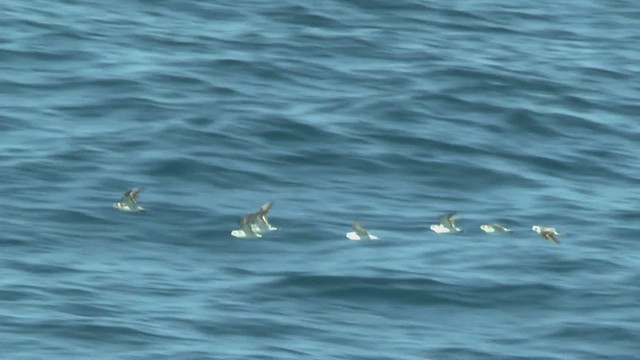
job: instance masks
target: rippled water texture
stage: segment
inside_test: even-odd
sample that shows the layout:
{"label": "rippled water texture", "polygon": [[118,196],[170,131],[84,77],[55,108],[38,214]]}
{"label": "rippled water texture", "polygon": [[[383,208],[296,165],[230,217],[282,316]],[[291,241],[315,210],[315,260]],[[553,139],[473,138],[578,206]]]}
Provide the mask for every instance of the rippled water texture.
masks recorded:
{"label": "rippled water texture", "polygon": [[[590,0],[569,2],[381,0],[263,1],[252,0],[84,1],[5,0],[0,3],[0,298],[0,359],[79,359],[436,359],[640,359],[639,180],[640,162],[640,6],[636,1]],[[241,218],[272,199],[271,222],[281,229],[258,240],[234,239],[230,234]],[[147,212],[126,214],[111,207],[126,189],[142,186],[140,200]],[[458,211],[460,235],[435,234],[428,229],[442,212]],[[382,240],[351,242],[344,236],[357,218]],[[530,230],[532,225],[553,226],[566,233],[555,246]],[[512,234],[486,236],[478,226],[495,221],[515,229]]]}

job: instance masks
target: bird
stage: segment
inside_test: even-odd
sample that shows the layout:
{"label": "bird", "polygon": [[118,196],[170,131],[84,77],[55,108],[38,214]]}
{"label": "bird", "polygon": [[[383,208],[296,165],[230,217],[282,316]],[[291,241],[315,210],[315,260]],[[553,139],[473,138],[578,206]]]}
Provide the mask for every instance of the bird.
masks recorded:
{"label": "bird", "polygon": [[555,228],[551,227],[542,227],[537,225],[533,225],[535,226],[532,226],[532,230],[536,232],[541,235],[541,236],[547,240],[556,244],[557,244],[561,243],[557,240],[556,236],[563,235],[565,234],[558,232]]}
{"label": "bird", "polygon": [[261,238],[262,234],[260,233],[258,225],[251,221],[254,214],[250,214],[242,217],[240,222],[241,226],[241,229],[232,230],[231,235],[238,238]]}
{"label": "bird", "polygon": [[451,213],[446,213],[439,216],[440,224],[434,224],[430,226],[431,230],[437,233],[455,233],[460,232],[463,230],[455,226],[456,215],[455,211]]}
{"label": "bird", "polygon": [[507,232],[511,232],[511,230],[499,224],[495,223],[490,223],[492,224],[484,224],[480,226],[481,230],[482,230],[486,233],[494,234],[496,233]]}
{"label": "bird", "polygon": [[134,188],[127,191],[123,194],[123,202],[114,202],[113,207],[119,210],[133,212],[142,211],[146,210],[143,207],[139,206],[137,200],[138,196],[141,191],[141,188]]}
{"label": "bird", "polygon": [[356,241],[361,240],[379,240],[379,238],[371,234],[368,229],[361,225],[359,221],[355,220],[352,225],[354,231],[346,233],[346,236],[348,239]]}
{"label": "bird", "polygon": [[257,212],[246,215],[242,217],[240,222],[241,226],[241,229],[233,230],[230,235],[240,238],[250,238],[254,237],[261,238],[264,233],[278,230],[278,228],[270,224],[268,220],[268,214],[273,205],[273,201],[269,201],[261,206]]}

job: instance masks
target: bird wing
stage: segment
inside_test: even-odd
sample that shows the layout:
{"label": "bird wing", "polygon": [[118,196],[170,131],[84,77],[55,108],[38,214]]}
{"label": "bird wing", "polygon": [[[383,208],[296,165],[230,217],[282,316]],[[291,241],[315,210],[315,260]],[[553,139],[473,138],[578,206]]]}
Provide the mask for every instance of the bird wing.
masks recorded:
{"label": "bird wing", "polygon": [[125,199],[129,198],[134,201],[137,201],[137,198],[142,189],[138,188],[133,188],[124,193],[124,197]]}
{"label": "bird wing", "polygon": [[137,199],[139,192],[140,194],[141,189],[137,188],[134,188],[124,193],[123,198],[125,203],[132,209],[136,208],[137,206]]}
{"label": "bird wing", "polygon": [[355,220],[357,221],[354,221],[352,227],[354,231],[358,236],[363,237],[368,236],[368,229],[361,225],[359,221]]}
{"label": "bird wing", "polygon": [[455,230],[455,219],[456,213],[454,212],[452,213],[448,213],[440,215],[439,219],[441,224],[447,228],[451,230]]}
{"label": "bird wing", "polygon": [[371,240],[375,237],[371,235],[366,227],[362,226],[358,220],[355,220],[352,225],[354,232],[360,239],[365,240]]}
{"label": "bird wing", "polygon": [[555,236],[553,232],[545,230],[544,230],[540,232],[542,236],[549,241],[554,243],[559,244],[559,242]]}
{"label": "bird wing", "polygon": [[242,229],[246,232],[244,233],[248,235],[252,234],[255,235],[255,224],[256,214],[248,214],[250,215],[243,216],[240,223],[242,227]]}
{"label": "bird wing", "polygon": [[245,224],[255,224],[258,218],[258,214],[256,213],[252,213],[242,217],[242,221],[240,222],[244,225]]}
{"label": "bird wing", "polygon": [[259,211],[258,211],[257,215],[260,219],[266,223],[268,223],[268,213],[272,207],[274,202],[270,201],[260,207]]}

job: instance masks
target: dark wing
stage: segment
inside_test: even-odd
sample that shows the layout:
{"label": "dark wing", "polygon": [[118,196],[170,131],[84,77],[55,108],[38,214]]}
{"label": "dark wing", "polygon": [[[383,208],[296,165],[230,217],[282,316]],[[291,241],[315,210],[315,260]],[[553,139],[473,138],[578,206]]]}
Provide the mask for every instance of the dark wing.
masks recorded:
{"label": "dark wing", "polygon": [[354,221],[352,227],[354,231],[357,235],[361,237],[369,235],[368,234],[368,229],[361,225],[359,221],[355,220],[357,221]]}
{"label": "dark wing", "polygon": [[137,198],[142,189],[139,188],[134,188],[124,193],[124,198],[133,200],[135,203],[137,200]]}
{"label": "dark wing", "polygon": [[352,227],[355,233],[362,239],[370,239],[370,236],[367,228],[361,225],[359,221],[357,219],[355,222],[354,220]]}
{"label": "dark wing", "polygon": [[446,227],[452,230],[456,229],[455,228],[455,218],[456,212],[451,212],[453,213],[448,213],[440,215],[439,219],[441,224]]}
{"label": "dark wing", "polygon": [[139,193],[141,190],[138,188],[134,188],[124,193],[123,197],[125,202],[129,208],[133,209],[137,207],[137,197]]}
{"label": "dark wing", "polygon": [[253,213],[247,215],[242,218],[242,224],[254,224],[257,222],[258,218],[258,213]]}
{"label": "dark wing", "polygon": [[257,216],[265,222],[268,222],[268,213],[272,207],[274,202],[270,201],[261,206],[257,214]]}
{"label": "dark wing", "polygon": [[255,234],[254,230],[252,226],[255,222],[256,218],[256,214],[248,214],[250,215],[243,216],[241,219],[240,223],[242,228],[245,232],[245,234]]}
{"label": "dark wing", "polygon": [[540,234],[546,239],[551,242],[556,243],[554,244],[559,244],[559,242],[552,231],[546,231],[542,230]]}

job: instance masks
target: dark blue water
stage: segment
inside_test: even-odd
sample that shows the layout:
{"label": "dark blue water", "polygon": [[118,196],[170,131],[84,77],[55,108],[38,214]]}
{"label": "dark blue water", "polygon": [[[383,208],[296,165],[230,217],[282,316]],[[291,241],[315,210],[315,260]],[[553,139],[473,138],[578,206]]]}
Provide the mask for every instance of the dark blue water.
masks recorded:
{"label": "dark blue water", "polygon": [[[592,0],[563,2],[382,0],[256,1],[92,1],[4,0],[0,4],[0,359],[435,359],[640,359],[640,25],[640,6],[636,1]],[[240,218],[271,199],[275,202],[270,221],[281,229],[258,241],[230,237]],[[144,213],[121,213],[110,206],[126,189],[141,185]],[[458,211],[462,235],[434,234],[428,227],[445,211]],[[351,242],[344,237],[356,217],[382,240],[376,242]],[[553,226],[566,233],[555,246],[531,231],[531,225]],[[498,221],[516,230],[505,237],[482,234],[479,224]]]}

